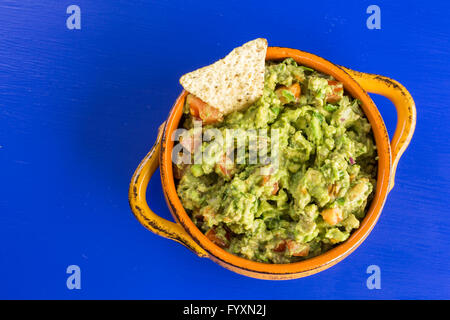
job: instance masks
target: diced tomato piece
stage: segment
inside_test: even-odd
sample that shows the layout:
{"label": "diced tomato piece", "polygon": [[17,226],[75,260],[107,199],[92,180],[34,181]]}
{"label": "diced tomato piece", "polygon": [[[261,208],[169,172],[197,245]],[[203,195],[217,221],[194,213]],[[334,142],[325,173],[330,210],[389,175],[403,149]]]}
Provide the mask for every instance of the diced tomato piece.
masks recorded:
{"label": "diced tomato piece", "polygon": [[281,241],[281,242],[277,244],[277,246],[272,250],[275,252],[284,252],[286,248],[286,241]]}
{"label": "diced tomato piece", "polygon": [[301,83],[303,83],[305,79],[304,74],[303,76],[296,74],[298,75],[294,75],[295,79]]}
{"label": "diced tomato piece", "polygon": [[298,243],[292,240],[288,240],[287,243],[287,247],[289,251],[289,252],[292,256],[296,256],[303,257],[308,255],[309,253],[309,246],[306,246],[302,244],[298,244]]}
{"label": "diced tomato piece", "polygon": [[194,117],[203,121],[204,124],[210,124],[222,121],[223,119],[223,114],[217,109],[211,106],[203,101],[199,98],[193,95],[189,94],[186,99],[189,106],[190,114]]}
{"label": "diced tomato piece", "polygon": [[334,80],[328,80],[328,85],[332,86],[336,86],[340,83],[338,81]]}
{"label": "diced tomato piece", "polygon": [[301,87],[299,83],[296,82],[289,86],[288,89],[294,96],[297,100],[300,97],[301,93]]}
{"label": "diced tomato piece", "polygon": [[218,237],[216,232],[214,228],[210,228],[205,234],[208,239],[220,247],[223,248],[227,247],[227,245],[225,242],[225,241]]}
{"label": "diced tomato piece", "polygon": [[199,120],[200,120],[199,113],[199,108],[204,102],[200,99],[195,97],[194,95],[188,94],[186,98],[186,104],[188,105],[191,116]]}
{"label": "diced tomato piece", "polygon": [[282,92],[284,91],[282,90],[286,90],[292,93],[296,100],[300,97],[301,93],[301,88],[299,83],[296,82],[291,85],[292,86],[286,87],[288,86],[282,86],[276,90],[276,95],[277,93],[278,97],[282,103],[286,103],[288,102]]}
{"label": "diced tomato piece", "polygon": [[333,92],[327,95],[327,102],[332,103],[336,103],[342,99],[343,85],[343,84],[337,81],[333,80],[329,80],[328,83],[332,88],[332,90]]}
{"label": "diced tomato piece", "polygon": [[337,208],[332,208],[326,209],[321,212],[321,214],[324,220],[330,225],[335,225],[342,221],[343,220],[342,211],[340,208],[336,207]]}
{"label": "diced tomato piece", "polygon": [[200,111],[200,118],[202,119],[205,124],[211,124],[215,123],[220,122],[223,120],[223,114],[217,109],[208,105],[205,109],[201,110]]}

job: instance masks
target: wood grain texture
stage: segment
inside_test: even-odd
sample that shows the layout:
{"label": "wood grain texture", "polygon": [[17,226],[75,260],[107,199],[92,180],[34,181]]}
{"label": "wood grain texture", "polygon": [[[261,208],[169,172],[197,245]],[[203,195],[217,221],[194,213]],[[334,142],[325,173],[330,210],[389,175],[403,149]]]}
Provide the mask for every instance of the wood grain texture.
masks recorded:
{"label": "wood grain texture", "polygon": [[[449,250],[450,246],[450,212],[447,203],[450,198],[450,116],[448,104],[450,100],[450,59],[449,2],[432,0],[425,6],[422,1],[378,1],[382,16],[382,30],[367,30],[366,23],[368,1],[324,2],[289,1],[283,6],[274,6],[265,1],[109,1],[39,1],[2,0],[0,4],[0,163],[0,298],[156,298],[345,299],[450,298]],[[283,283],[248,279],[230,272],[205,259],[200,259],[178,244],[150,234],[134,218],[127,204],[127,189],[133,171],[154,143],[158,127],[166,118],[171,106],[181,89],[177,80],[183,74],[221,58],[233,48],[256,37],[266,37],[271,45],[297,48],[320,55],[336,63],[361,71],[386,75],[401,82],[412,94],[417,106],[417,128],[411,144],[398,164],[395,187],[389,196],[380,220],[367,240],[349,257],[334,267],[315,276]],[[166,219],[170,216],[157,178],[150,181],[152,209]],[[67,291],[65,269],[72,264],[80,265],[82,272],[82,291]],[[396,119],[394,107],[384,98],[374,96],[390,133],[394,132]],[[82,30],[67,30],[66,9],[69,4],[78,4],[82,12]],[[368,290],[366,268],[373,264],[380,265],[382,290]]]}

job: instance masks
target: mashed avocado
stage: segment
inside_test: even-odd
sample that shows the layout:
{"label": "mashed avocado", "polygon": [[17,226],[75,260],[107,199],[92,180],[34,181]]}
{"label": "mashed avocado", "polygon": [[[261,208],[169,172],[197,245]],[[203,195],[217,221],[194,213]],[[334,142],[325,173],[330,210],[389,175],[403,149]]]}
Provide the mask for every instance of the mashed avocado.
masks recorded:
{"label": "mashed avocado", "polygon": [[[248,108],[225,116],[220,115],[213,117],[215,111],[199,104],[193,112],[194,98],[187,99],[183,126],[191,137],[213,130],[225,137],[228,129],[238,130],[237,142],[222,148],[215,137],[204,139],[197,144],[188,139],[180,140],[181,146],[193,153],[199,150],[203,152],[202,163],[174,165],[174,172],[178,180],[177,191],[182,203],[196,224],[209,239],[229,252],[251,260],[270,263],[290,263],[318,255],[346,240],[364,217],[375,186],[377,157],[376,148],[369,123],[361,110],[359,101],[344,93],[343,85],[331,77],[299,65],[291,58],[280,62],[266,62],[264,95]],[[268,158],[255,162],[252,153],[268,149]],[[200,118],[209,120],[196,133],[193,120]],[[273,129],[278,131],[276,155],[271,147],[274,142]],[[266,160],[271,157],[277,157],[278,165]],[[231,160],[230,151],[236,157]]]}

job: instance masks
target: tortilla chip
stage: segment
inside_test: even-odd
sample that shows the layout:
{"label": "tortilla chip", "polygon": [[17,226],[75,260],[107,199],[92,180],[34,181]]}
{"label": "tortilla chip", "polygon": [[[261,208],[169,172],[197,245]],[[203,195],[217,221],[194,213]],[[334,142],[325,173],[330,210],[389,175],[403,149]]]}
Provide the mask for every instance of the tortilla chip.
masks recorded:
{"label": "tortilla chip", "polygon": [[196,96],[213,107],[221,111],[225,115],[248,106],[253,103],[262,96],[264,87],[265,60],[267,48],[267,39],[259,38],[232,50],[226,57],[210,65],[186,74],[180,78],[180,84],[190,93]]}

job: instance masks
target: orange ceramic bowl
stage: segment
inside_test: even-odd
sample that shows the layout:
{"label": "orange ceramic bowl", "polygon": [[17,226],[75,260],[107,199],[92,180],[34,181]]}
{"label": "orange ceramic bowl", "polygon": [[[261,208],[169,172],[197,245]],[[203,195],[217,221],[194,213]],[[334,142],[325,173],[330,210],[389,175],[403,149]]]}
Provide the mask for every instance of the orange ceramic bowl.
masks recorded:
{"label": "orange ceramic bowl", "polygon": [[[171,154],[174,143],[171,138],[173,131],[178,128],[187,91],[183,91],[175,102],[166,121],[160,127],[156,143],[138,167],[131,181],[129,192],[129,200],[131,208],[136,217],[143,225],[156,234],[175,240],[189,248],[201,257],[207,257],[228,269],[247,276],[263,279],[280,280],[298,278],[314,274],[330,267],[342,260],[360,245],[369,234],[379,218],[388,194],[394,184],[395,170],[399,159],[411,140],[415,128],[416,114],[414,102],[407,90],[398,82],[382,76],[357,72],[334,64],[318,56],[294,49],[275,47],[268,47],[266,60],[278,60],[290,57],[300,64],[330,75],[344,84],[345,91],[362,102],[362,108],[371,124],[378,152],[378,173],[375,194],[365,217],[361,223],[360,228],[354,231],[347,241],[316,257],[299,262],[287,264],[272,264],[257,262],[242,258],[227,252],[210,241],[196,226],[185,211],[177,194],[173,175]],[[168,206],[176,222],[171,222],[160,217],[151,211],[146,201],[146,191],[149,179],[160,164],[162,186]],[[391,143],[383,120],[377,108],[367,92],[384,95],[392,101],[396,107],[398,115],[397,127]]]}

